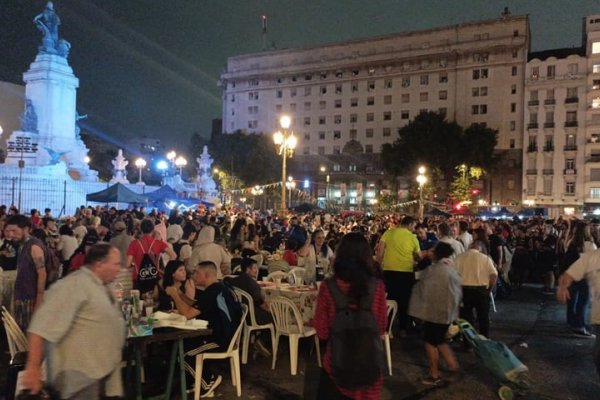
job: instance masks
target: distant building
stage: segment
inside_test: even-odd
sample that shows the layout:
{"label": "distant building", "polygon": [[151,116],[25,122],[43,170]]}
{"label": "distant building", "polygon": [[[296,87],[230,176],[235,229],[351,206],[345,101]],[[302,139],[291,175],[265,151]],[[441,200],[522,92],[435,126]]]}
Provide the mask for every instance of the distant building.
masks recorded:
{"label": "distant building", "polygon": [[[523,105],[524,76],[530,39],[528,17],[504,15],[500,18],[426,30],[330,44],[309,48],[272,51],[231,57],[221,78],[223,93],[223,128],[225,132],[243,131],[270,134],[278,129],[279,115],[286,113],[292,117],[292,127],[298,138],[294,169],[289,173],[300,179],[308,178],[318,183],[318,196],[322,198],[327,187],[327,198],[343,206],[367,206],[378,191],[398,190],[393,182],[385,182],[379,155],[383,144],[394,142],[397,131],[423,110],[438,111],[465,127],[475,123],[499,130],[498,151],[505,155],[504,162],[485,194],[488,199],[506,204],[521,201],[521,172],[524,110]],[[416,176],[416,171],[405,171],[408,177]]]}
{"label": "distant building", "polygon": [[565,49],[557,49],[531,53],[527,64],[525,82],[525,143],[523,155],[523,204],[549,208],[551,215],[578,213],[584,211],[590,212],[600,206],[600,14],[583,18],[583,46]]}

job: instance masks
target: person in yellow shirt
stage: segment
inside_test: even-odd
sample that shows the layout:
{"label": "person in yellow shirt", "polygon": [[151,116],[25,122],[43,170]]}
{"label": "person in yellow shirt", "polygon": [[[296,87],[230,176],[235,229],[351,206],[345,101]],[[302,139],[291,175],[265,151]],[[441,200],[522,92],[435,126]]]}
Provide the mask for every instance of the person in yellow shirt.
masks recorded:
{"label": "person in yellow shirt", "polygon": [[420,246],[417,238],[413,232],[417,222],[412,216],[404,216],[399,227],[387,230],[382,236],[377,247],[377,259],[383,268],[384,280],[388,299],[395,300],[398,304],[398,319],[401,330],[407,330],[409,318],[407,311],[413,285],[415,281],[414,268],[415,262],[420,259]]}

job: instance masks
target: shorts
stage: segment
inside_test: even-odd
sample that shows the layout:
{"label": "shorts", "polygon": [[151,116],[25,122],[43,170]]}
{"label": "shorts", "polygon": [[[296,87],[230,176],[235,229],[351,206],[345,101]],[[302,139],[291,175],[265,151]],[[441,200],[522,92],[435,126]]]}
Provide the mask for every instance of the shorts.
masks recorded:
{"label": "shorts", "polygon": [[433,346],[437,346],[445,342],[445,338],[450,324],[441,324],[424,321],[422,328],[423,336],[425,342]]}

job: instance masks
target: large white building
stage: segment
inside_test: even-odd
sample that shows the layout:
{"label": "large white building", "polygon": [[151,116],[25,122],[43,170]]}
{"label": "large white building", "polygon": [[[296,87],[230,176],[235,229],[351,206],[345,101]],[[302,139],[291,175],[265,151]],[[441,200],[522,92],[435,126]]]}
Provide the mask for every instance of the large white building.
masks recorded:
{"label": "large white building", "polygon": [[[221,79],[223,94],[223,132],[243,131],[269,134],[277,130],[279,115],[286,113],[293,117],[292,127],[299,140],[294,175],[324,181],[324,176],[318,177],[321,166],[331,177],[330,196],[341,204],[362,205],[378,190],[384,188],[379,157],[382,144],[393,142],[397,137],[397,131],[423,110],[440,111],[463,126],[479,123],[499,131],[498,150],[507,156],[484,197],[501,203],[519,202],[521,198],[521,169],[524,111],[523,101],[524,79],[530,37],[528,17],[504,15],[497,19],[325,45],[311,48],[282,50],[230,57]],[[417,171],[406,171],[408,177]]]}
{"label": "large white building", "polygon": [[523,203],[548,208],[553,215],[586,211],[592,211],[600,205],[600,15],[584,17],[583,42],[581,47],[543,51],[530,54],[526,70],[525,89],[525,143],[523,157]]}

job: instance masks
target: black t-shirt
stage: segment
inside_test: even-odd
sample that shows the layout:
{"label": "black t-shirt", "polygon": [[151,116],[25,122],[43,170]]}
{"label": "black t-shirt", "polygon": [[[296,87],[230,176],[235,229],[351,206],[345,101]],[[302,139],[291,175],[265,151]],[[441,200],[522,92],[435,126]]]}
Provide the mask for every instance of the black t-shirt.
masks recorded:
{"label": "black t-shirt", "polygon": [[11,244],[8,240],[4,240],[4,241],[0,247],[0,266],[4,271],[13,270],[17,270],[17,254],[16,247]]}
{"label": "black t-shirt", "polygon": [[212,336],[212,340],[220,346],[226,348],[229,344],[232,334],[235,329],[235,323],[231,321],[231,326],[225,327],[218,302],[219,295],[222,294],[222,298],[228,298],[233,295],[229,289],[221,282],[216,282],[202,290],[196,290],[194,307],[198,309],[200,313],[196,318],[208,321],[208,327],[213,330]]}
{"label": "black t-shirt", "polygon": [[503,239],[500,235],[496,234],[493,234],[489,236],[490,246],[490,255],[495,264],[498,265],[500,257],[500,253],[498,249],[498,247],[502,247],[505,243]]}

